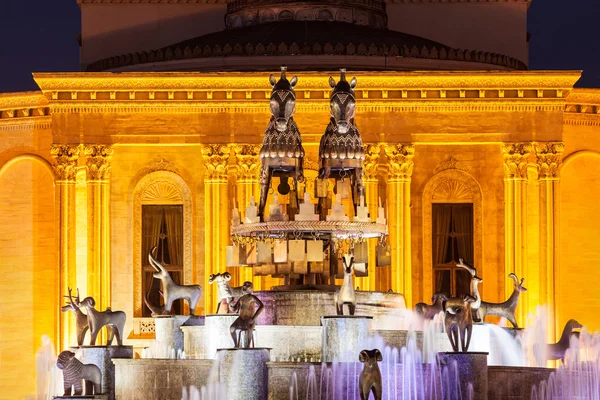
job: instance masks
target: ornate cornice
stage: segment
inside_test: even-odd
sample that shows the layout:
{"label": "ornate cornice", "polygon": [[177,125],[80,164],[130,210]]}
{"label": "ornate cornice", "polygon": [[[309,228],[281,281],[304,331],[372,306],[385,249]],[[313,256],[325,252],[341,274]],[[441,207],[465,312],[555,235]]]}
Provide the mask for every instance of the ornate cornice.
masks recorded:
{"label": "ornate cornice", "polygon": [[39,117],[31,118],[17,118],[6,120],[0,119],[0,132],[11,132],[30,131],[38,129],[52,129],[52,118],[48,116]]}
{"label": "ornate cornice", "polygon": [[369,180],[377,180],[379,173],[378,169],[381,150],[381,144],[363,144],[365,154],[365,158],[363,162],[363,173],[364,179]]}
{"label": "ornate cornice", "polygon": [[237,178],[241,180],[257,180],[261,164],[259,157],[259,153],[262,145],[252,144],[233,145],[236,161]]}
{"label": "ornate cornice", "polygon": [[575,88],[570,93],[566,100],[565,111],[565,125],[571,125],[594,126],[600,126],[600,89],[587,89]]}
{"label": "ornate cornice", "polygon": [[56,176],[59,181],[71,181],[75,182],[76,178],[77,166],[81,148],[79,144],[72,145],[68,144],[64,145],[54,144],[51,147],[51,155],[54,160],[53,167]]}
{"label": "ornate cornice", "polygon": [[413,145],[395,144],[384,144],[383,148],[388,161],[388,178],[393,179],[403,179],[410,178],[412,175],[414,164],[414,155],[415,149]]}
{"label": "ornate cornice", "polygon": [[202,150],[205,172],[205,181],[216,180],[227,180],[227,169],[230,156],[230,149],[228,145],[220,144],[209,144],[203,146]]}
{"label": "ornate cornice", "polygon": [[558,169],[562,162],[562,156],[564,152],[564,144],[561,142],[537,142],[533,144],[535,149],[539,174],[540,179],[557,177]]}
{"label": "ornate cornice", "polygon": [[[0,127],[1,130],[11,129],[15,130],[14,128],[6,128],[6,125],[19,125],[36,124],[40,120],[45,120],[50,112],[48,105],[49,101],[40,90],[33,92],[7,93],[0,93],[0,126],[4,125],[4,128]],[[17,127],[16,130],[21,130]]]}
{"label": "ornate cornice", "polygon": [[453,156],[451,156],[448,160],[442,161],[434,170],[434,175],[446,170],[452,169],[456,169],[461,170],[466,172],[470,172],[468,166],[464,163],[459,161]]}
{"label": "ornate cornice", "polygon": [[534,146],[529,142],[519,142],[517,143],[502,143],[502,150],[504,162],[504,166],[505,178],[512,178],[527,179],[527,171],[528,159]]}
{"label": "ornate cornice", "polygon": [[110,163],[114,150],[112,145],[92,144],[83,145],[84,154],[86,155],[86,168],[88,180],[108,180],[110,177]]}

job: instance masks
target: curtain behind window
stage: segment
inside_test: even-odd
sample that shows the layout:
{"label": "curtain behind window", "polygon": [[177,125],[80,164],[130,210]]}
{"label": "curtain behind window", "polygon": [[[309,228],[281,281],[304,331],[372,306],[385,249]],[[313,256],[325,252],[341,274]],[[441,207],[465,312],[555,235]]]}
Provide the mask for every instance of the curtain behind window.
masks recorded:
{"label": "curtain behind window", "polygon": [[165,226],[166,233],[168,240],[168,250],[170,258],[170,264],[173,266],[182,266],[183,262],[182,258],[183,252],[183,223],[182,206],[164,206]]}
{"label": "curtain behind window", "polygon": [[150,251],[153,247],[158,246],[161,230],[161,226],[163,218],[163,211],[161,207],[151,206],[143,206],[142,241],[142,265],[146,265],[149,264],[148,257]]}
{"label": "curtain behind window", "polygon": [[458,257],[464,259],[469,263],[473,263],[473,215],[471,207],[459,206],[453,208],[453,220],[455,227],[455,232],[459,234],[456,236],[458,251]]}
{"label": "curtain behind window", "polygon": [[[451,207],[439,205],[433,206],[432,214],[434,225],[433,249],[434,253],[434,265],[444,264],[447,262],[446,258],[451,227]],[[450,276],[449,271],[439,270],[434,271],[435,281],[435,291],[444,291],[444,289],[450,285]]]}

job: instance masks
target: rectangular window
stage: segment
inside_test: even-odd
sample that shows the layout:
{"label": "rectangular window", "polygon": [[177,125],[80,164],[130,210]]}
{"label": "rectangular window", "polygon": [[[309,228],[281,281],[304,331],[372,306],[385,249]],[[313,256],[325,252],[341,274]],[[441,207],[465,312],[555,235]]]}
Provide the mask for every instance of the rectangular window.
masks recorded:
{"label": "rectangular window", "polygon": [[[156,258],[167,270],[175,283],[183,284],[183,205],[142,205],[142,296],[148,296],[149,302],[155,305],[164,305],[161,293],[162,289],[160,281],[153,278],[154,269],[149,262],[148,255],[152,248],[157,247]],[[172,310],[175,314],[183,313],[182,301],[178,300],[174,304]],[[150,317],[151,313],[142,299],[142,317]]]}
{"label": "rectangular window", "polygon": [[452,296],[459,296],[470,293],[470,273],[462,268],[457,268],[456,264],[460,257],[469,263],[473,263],[474,246],[473,241],[473,207],[472,203],[450,204],[432,204],[432,236],[433,286],[433,292],[444,292]]}

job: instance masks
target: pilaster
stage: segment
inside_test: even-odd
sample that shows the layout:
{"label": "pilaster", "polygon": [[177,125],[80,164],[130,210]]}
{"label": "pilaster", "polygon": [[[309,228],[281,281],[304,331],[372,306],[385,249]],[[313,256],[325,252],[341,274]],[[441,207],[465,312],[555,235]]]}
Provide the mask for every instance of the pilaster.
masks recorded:
{"label": "pilaster", "polygon": [[387,187],[389,238],[392,250],[392,290],[404,295],[407,307],[411,307],[413,302],[412,295],[411,241],[410,185],[414,164],[414,146],[402,144],[385,144],[384,149],[388,162],[388,176]]}
{"label": "pilaster", "polygon": [[[504,163],[505,218],[505,269],[504,273],[506,298],[513,292],[512,280],[508,278],[509,273],[514,273],[519,279],[524,278],[527,271],[527,188],[528,179],[527,174],[528,159],[533,147],[528,141],[519,143],[503,143],[502,148]],[[523,295],[520,299],[517,311],[517,320],[524,324],[524,310],[528,309]]]}
{"label": "pilaster", "polygon": [[[75,289],[77,283],[76,268],[76,182],[77,167],[80,151],[80,145],[56,145],[51,146],[51,155],[54,161],[53,166],[56,178],[57,192],[57,202],[59,209],[58,223],[59,235],[60,298],[61,303],[64,296],[68,295],[68,287]],[[65,348],[76,343],[76,332],[75,319],[66,313],[60,313],[60,348]]]}
{"label": "pilaster", "polygon": [[86,159],[87,205],[87,228],[87,259],[88,263],[87,286],[87,295],[95,298],[97,309],[103,310],[111,306],[111,276],[110,253],[110,169],[112,156],[114,152],[112,145],[92,144],[86,144],[82,146]]}
{"label": "pilaster", "polygon": [[230,201],[228,195],[228,169],[230,154],[230,149],[227,145],[209,144],[203,146],[202,151],[204,166],[204,201],[205,223],[204,241],[205,245],[205,276],[203,288],[205,295],[205,309],[208,314],[216,310],[216,285],[210,285],[208,281],[211,274],[222,272],[219,268],[224,268],[226,261],[226,247],[229,242],[229,213]]}
{"label": "pilaster", "polygon": [[559,286],[558,277],[558,242],[557,237],[559,230],[557,225],[559,220],[558,216],[559,208],[559,179],[558,170],[562,162],[562,157],[565,145],[561,142],[539,142],[534,144],[539,174],[540,200],[540,247],[539,251],[540,263],[540,274],[541,290],[540,299],[545,300],[548,307],[548,327],[555,327],[548,332],[550,342],[558,335],[556,324],[558,318],[556,306]]}

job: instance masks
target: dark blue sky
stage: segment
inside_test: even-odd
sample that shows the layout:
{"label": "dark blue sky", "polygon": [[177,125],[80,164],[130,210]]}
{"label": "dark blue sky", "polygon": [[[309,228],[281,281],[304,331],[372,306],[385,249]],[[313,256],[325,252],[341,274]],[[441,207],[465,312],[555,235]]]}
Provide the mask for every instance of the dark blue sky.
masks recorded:
{"label": "dark blue sky", "polygon": [[[79,67],[78,43],[75,36],[80,33],[79,9],[76,0],[1,0],[0,19],[0,86],[0,92],[33,90],[37,88],[31,77],[32,71],[77,71]],[[533,0],[529,13],[529,24],[528,29],[531,34],[530,51],[530,69],[583,69],[584,74],[578,85],[584,87],[600,87],[600,46],[598,42],[598,27],[600,18],[600,0]]]}

